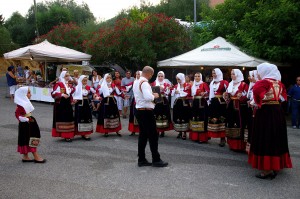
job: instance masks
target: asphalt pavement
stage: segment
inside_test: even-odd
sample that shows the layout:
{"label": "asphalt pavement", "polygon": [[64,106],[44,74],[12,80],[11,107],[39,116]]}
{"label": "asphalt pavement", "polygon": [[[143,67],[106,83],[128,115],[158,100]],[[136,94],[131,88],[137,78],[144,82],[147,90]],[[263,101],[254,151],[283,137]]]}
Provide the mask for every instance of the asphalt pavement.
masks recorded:
{"label": "asphalt pavement", "polygon": [[[91,136],[91,141],[86,141],[77,136],[70,144],[60,139],[51,137],[53,107],[50,103],[32,102],[35,108],[33,115],[37,120],[41,130],[41,144],[38,150],[42,157],[47,159],[46,164],[26,163],[21,162],[21,155],[16,152],[17,144],[18,122],[14,115],[16,106],[9,98],[5,98],[6,90],[5,79],[0,77],[0,118],[0,166],[0,198],[7,199],[21,198],[26,199],[45,198],[49,199],[68,198],[76,199],[105,198],[140,198],[144,199],[153,198],[167,198],[224,199],[231,198],[238,199],[269,198],[300,199],[300,129],[293,129],[288,125],[289,148],[294,168],[282,170],[274,180],[263,180],[255,178],[255,174],[259,172],[251,168],[247,161],[247,154],[230,151],[227,146],[223,148],[218,146],[219,139],[211,139],[208,144],[199,144],[193,141],[176,139],[177,132],[172,131],[166,132],[166,137],[159,139],[159,151],[163,160],[170,162],[167,168],[137,167],[137,144],[138,136],[129,136],[128,127],[128,119],[122,119],[122,137],[113,134],[106,137],[95,132]],[[151,161],[151,155],[148,144],[147,149],[147,158]]]}

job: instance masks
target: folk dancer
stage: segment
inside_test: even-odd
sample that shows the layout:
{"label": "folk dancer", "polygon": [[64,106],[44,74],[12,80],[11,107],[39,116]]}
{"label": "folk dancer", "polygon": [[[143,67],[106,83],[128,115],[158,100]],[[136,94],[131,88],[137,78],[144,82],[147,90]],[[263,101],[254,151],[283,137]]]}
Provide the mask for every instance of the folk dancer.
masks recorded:
{"label": "folk dancer", "polygon": [[226,90],[228,86],[228,82],[225,80],[223,80],[223,75],[222,71],[218,68],[216,68],[212,71],[212,75],[213,79],[210,84],[209,101],[209,108],[208,129],[208,137],[215,138],[220,138],[220,141],[219,145],[220,147],[224,147],[226,142],[225,139],[225,121],[226,107],[226,103],[224,99],[223,98],[223,94]]}
{"label": "folk dancer", "polygon": [[72,104],[72,95],[75,91],[75,88],[70,86],[68,83],[70,75],[67,71],[62,71],[59,78],[59,81],[54,85],[53,90],[51,94],[55,101],[54,105],[53,114],[53,120],[52,137],[59,137],[64,138],[66,142],[71,142],[75,134],[74,135],[75,128],[74,124],[74,120]]}
{"label": "folk dancer", "polygon": [[171,96],[175,97],[175,100],[173,108],[173,116],[174,130],[178,132],[179,132],[177,138],[181,138],[186,141],[186,132],[189,131],[189,126],[190,112],[191,110],[189,102],[189,97],[191,97],[191,87],[190,83],[186,83],[185,80],[185,75],[182,73],[178,73],[176,76],[177,83],[172,89]]}
{"label": "folk dancer", "polygon": [[207,131],[208,119],[208,104],[207,102],[209,94],[209,87],[206,83],[202,81],[202,74],[198,72],[194,74],[194,81],[191,90],[191,95],[193,96],[193,100],[191,112],[192,112],[190,120],[190,139],[194,141],[198,141],[200,143],[207,143],[208,139]]}

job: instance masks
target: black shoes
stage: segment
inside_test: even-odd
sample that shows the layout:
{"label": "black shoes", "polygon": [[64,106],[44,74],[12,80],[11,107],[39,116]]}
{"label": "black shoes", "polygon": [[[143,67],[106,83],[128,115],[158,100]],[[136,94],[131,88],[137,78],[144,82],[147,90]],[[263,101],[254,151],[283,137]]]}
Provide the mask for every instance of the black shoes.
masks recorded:
{"label": "black shoes", "polygon": [[22,162],[25,163],[30,162],[34,162],[34,160],[28,159],[30,160],[22,159]]}
{"label": "black shoes", "polygon": [[134,136],[135,134],[135,132],[133,132],[128,136]]}
{"label": "black shoes", "polygon": [[92,139],[91,138],[86,136],[82,136],[83,139],[88,141]]}
{"label": "black shoes", "polygon": [[165,162],[161,160],[157,162],[152,162],[152,166],[155,167],[164,167],[168,166],[168,162]]}
{"label": "black shoes", "polygon": [[139,161],[138,163],[138,167],[150,166],[153,164],[147,161],[149,160],[145,159],[144,161]]}
{"label": "black shoes", "polygon": [[118,132],[115,133],[120,137],[122,137],[122,135]]}
{"label": "black shoes", "polygon": [[163,132],[161,132],[160,136],[161,138],[165,136],[165,133]]}
{"label": "black shoes", "polygon": [[261,173],[255,175],[255,177],[259,178],[260,179],[269,179],[269,177],[271,181],[272,180],[277,176],[277,172],[271,171],[271,172],[267,174]]}
{"label": "black shoes", "polygon": [[46,161],[46,159],[44,159],[40,161],[34,160],[34,163],[45,163]]}
{"label": "black shoes", "polygon": [[72,142],[72,139],[67,139],[66,137],[65,141],[68,142]]}
{"label": "black shoes", "polygon": [[182,133],[180,132],[177,136],[176,138],[179,139],[177,138],[182,138]]}

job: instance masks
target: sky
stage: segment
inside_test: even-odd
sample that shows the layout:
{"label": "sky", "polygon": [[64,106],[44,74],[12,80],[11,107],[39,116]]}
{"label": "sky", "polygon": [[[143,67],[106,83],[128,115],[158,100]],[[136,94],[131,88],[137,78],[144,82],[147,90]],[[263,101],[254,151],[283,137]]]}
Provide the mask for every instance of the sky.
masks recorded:
{"label": "sky", "polygon": [[[83,2],[87,3],[92,13],[93,13],[97,20],[106,20],[111,18],[117,15],[122,9],[126,9],[133,6],[139,6],[141,0],[75,0],[78,4],[82,4],[82,2]],[[13,12],[18,11],[21,15],[25,16],[26,15],[28,10],[33,4],[34,0],[0,0],[0,15],[2,14],[3,15],[5,19],[7,19],[11,16]],[[151,3],[154,5],[158,4],[161,0],[146,0],[146,1]],[[43,0],[36,0],[37,3],[45,1]]]}

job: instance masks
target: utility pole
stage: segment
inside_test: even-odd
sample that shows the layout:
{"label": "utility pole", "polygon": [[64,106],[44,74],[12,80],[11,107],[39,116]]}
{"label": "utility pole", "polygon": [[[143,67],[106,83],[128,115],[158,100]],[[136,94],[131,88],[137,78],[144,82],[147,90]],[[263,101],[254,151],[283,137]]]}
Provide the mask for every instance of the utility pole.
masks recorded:
{"label": "utility pole", "polygon": [[37,39],[39,39],[39,34],[37,22],[37,11],[36,0],[34,0],[34,6],[35,14],[35,18],[36,32]]}
{"label": "utility pole", "polygon": [[194,23],[198,22],[197,21],[197,17],[196,6],[196,0],[194,0]]}

